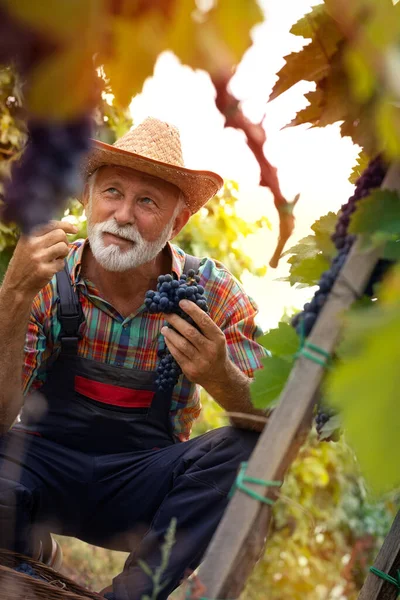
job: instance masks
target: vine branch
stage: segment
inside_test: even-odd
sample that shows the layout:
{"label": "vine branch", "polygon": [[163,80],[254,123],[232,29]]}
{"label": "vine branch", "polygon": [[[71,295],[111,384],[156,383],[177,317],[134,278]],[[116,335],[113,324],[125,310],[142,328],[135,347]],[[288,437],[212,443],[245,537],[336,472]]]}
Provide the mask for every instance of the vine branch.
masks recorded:
{"label": "vine branch", "polygon": [[225,126],[242,130],[246,136],[248,146],[253,153],[260,167],[261,174],[260,185],[270,188],[274,198],[274,203],[279,215],[279,235],[275,251],[269,263],[272,268],[276,268],[286,243],[293,231],[295,220],[293,213],[294,207],[298,200],[298,194],[292,202],[287,201],[281,191],[276,168],[269,162],[264,153],[263,147],[266,140],[266,135],[261,123],[253,124],[245,117],[239,106],[239,101],[227,90],[230,77],[214,76],[213,81],[216,91],[216,106],[225,117],[226,121]]}

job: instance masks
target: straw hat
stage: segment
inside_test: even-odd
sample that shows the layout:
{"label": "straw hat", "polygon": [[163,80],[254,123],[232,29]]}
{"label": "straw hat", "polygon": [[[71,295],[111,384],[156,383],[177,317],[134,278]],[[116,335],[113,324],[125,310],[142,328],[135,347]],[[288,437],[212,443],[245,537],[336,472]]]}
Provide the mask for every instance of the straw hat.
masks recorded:
{"label": "straw hat", "polygon": [[187,204],[193,214],[197,211],[211,198],[216,194],[223,184],[223,179],[215,173],[208,171],[192,170],[184,167],[179,131],[175,126],[161,121],[157,119],[149,117],[139,125],[129,131],[112,145],[95,140],[86,160],[84,167],[86,177],[89,177],[98,167],[106,165],[115,165],[127,167],[158,177],[175,185],[185,194]]}

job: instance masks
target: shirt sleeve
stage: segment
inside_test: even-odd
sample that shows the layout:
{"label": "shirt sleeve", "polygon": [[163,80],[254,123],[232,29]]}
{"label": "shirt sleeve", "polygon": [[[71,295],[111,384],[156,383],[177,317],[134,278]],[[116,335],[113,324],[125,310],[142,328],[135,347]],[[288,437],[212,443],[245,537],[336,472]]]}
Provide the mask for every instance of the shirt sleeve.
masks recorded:
{"label": "shirt sleeve", "polygon": [[256,321],[258,308],[255,302],[245,291],[243,287],[223,265],[213,261],[209,261],[214,263],[211,267],[212,275],[205,286],[211,317],[224,333],[226,338],[230,358],[235,365],[251,379],[254,375],[254,371],[263,367],[263,359],[269,356],[268,351],[256,341],[263,333]]}
{"label": "shirt sleeve", "polygon": [[26,395],[31,391],[39,389],[46,380],[46,369],[44,368],[47,360],[51,353],[51,346],[49,343],[49,336],[45,333],[49,327],[50,319],[52,292],[52,287],[49,283],[34,299],[29,319],[24,348],[24,360],[22,374],[22,384],[23,394]]}

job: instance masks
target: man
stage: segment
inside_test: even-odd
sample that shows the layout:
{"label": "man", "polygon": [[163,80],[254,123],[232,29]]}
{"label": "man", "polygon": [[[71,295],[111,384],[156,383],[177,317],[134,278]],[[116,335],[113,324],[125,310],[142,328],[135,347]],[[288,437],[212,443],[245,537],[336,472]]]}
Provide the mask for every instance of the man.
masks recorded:
{"label": "man", "polygon": [[[86,183],[82,198],[88,215],[88,239],[68,245],[67,235],[77,230],[66,222],[51,223],[18,243],[0,292],[0,421],[3,433],[0,444],[0,546],[43,559],[45,533],[51,531],[77,537],[90,543],[131,552],[123,573],[114,579],[112,597],[118,600],[138,600],[145,594],[151,597],[153,583],[142,563],[154,570],[161,563],[160,546],[173,518],[177,518],[177,540],[171,552],[159,599],[165,598],[178,585],[187,570],[196,568],[221,518],[240,462],[248,458],[266,419],[251,404],[249,386],[255,369],[260,367],[266,351],[256,343],[255,305],[224,266],[209,259],[198,261],[200,279],[210,308],[209,315],[190,302],[181,301],[181,308],[192,317],[198,329],[176,315],[148,314],[143,303],[146,290],[155,289],[158,276],[169,272],[179,277],[195,259],[168,242],[224,183],[217,174],[184,168],[178,130],[155,119],[148,119],[111,146],[96,141],[86,164]],[[189,440],[192,424],[200,412],[198,385],[202,386],[227,411],[245,414],[229,426]],[[157,391],[154,383],[158,356],[166,344],[184,372],[171,394]],[[25,403],[21,394],[21,371]]]}

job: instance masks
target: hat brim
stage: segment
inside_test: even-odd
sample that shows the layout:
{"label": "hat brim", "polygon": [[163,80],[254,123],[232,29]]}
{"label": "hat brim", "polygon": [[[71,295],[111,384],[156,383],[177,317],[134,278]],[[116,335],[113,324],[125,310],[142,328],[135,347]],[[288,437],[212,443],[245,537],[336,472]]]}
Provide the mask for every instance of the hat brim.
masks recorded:
{"label": "hat brim", "polygon": [[186,202],[192,213],[196,212],[222,188],[224,181],[219,175],[211,171],[195,170],[158,161],[96,140],[92,140],[92,147],[83,166],[85,177],[89,177],[95,170],[102,166],[109,165],[124,166],[158,177],[175,185],[185,194]]}

